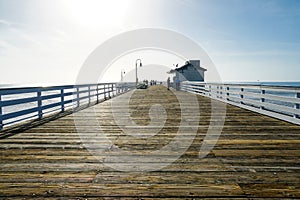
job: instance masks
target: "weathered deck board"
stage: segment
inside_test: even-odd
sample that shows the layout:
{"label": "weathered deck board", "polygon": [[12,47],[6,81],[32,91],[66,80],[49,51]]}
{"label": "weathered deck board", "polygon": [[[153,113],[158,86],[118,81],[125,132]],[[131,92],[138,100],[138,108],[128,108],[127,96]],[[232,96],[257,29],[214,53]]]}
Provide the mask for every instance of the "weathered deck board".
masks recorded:
{"label": "weathered deck board", "polygon": [[[282,197],[300,197],[300,126],[294,125],[239,108],[227,105],[225,124],[216,146],[205,158],[199,160],[199,150],[211,120],[210,114],[211,110],[210,99],[199,96],[200,118],[198,132],[193,142],[186,152],[177,161],[166,167],[157,171],[149,172],[121,172],[106,166],[98,160],[105,159],[106,153],[97,159],[85,149],[75,127],[73,116],[69,115],[63,117],[0,140],[0,198],[51,198],[63,197],[67,199],[74,198],[109,198],[114,199],[119,197],[130,198],[183,198],[181,197],[231,198]],[[168,116],[165,126],[159,133],[152,137],[147,139],[128,136],[123,133],[113,120],[109,101],[93,106],[96,116],[104,131],[108,133],[108,138],[118,147],[132,152],[147,158],[149,152],[161,148],[169,142],[176,136],[180,123],[180,108],[175,95],[161,86],[156,86],[148,89],[135,91],[130,102],[131,115],[138,125],[147,125],[149,121],[148,110],[152,104],[159,103],[166,108]],[[92,113],[87,109],[80,111],[85,113],[84,122],[80,127],[85,128],[91,127]],[[97,131],[96,126],[94,130],[84,135],[99,141],[105,139],[103,135],[94,136]],[[145,164],[163,163],[168,160],[146,160]],[[186,138],[194,137],[192,133],[185,132]],[[190,94],[179,92],[188,99]],[[169,152],[162,155],[167,156],[174,156]],[[127,165],[136,165],[134,161]],[[142,128],[134,127],[142,132]],[[111,152],[110,156],[118,156]],[[192,103],[188,109],[193,109]],[[121,104],[119,109],[123,109]]]}

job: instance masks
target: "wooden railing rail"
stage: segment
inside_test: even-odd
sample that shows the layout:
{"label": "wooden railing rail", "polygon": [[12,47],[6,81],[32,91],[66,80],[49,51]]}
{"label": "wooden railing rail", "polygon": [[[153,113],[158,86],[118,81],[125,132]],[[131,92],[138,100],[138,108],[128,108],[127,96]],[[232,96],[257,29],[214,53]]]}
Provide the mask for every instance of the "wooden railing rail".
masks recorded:
{"label": "wooden railing rail", "polygon": [[266,85],[244,84],[230,84],[216,83],[194,82],[187,81],[181,83],[181,90],[205,96],[215,99],[237,106],[253,111],[276,118],[296,124],[300,125],[300,87],[294,86],[276,86]]}

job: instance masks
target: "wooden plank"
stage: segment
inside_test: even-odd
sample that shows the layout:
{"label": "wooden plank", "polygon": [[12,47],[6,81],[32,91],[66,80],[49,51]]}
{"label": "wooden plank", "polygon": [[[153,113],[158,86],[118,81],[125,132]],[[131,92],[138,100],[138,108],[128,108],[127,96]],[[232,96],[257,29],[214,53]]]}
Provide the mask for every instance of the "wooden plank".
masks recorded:
{"label": "wooden plank", "polygon": [[121,172],[99,172],[95,171],[85,172],[73,172],[64,171],[62,172],[47,172],[43,173],[33,172],[30,173],[26,172],[4,172],[0,174],[0,183],[13,183],[48,182],[52,183],[63,182],[77,183],[80,182],[91,183],[96,182],[104,184],[122,184],[131,183],[135,184],[142,183],[167,184],[169,183],[174,184],[194,184],[192,183],[201,184],[210,184],[217,183],[222,184],[229,183],[233,180],[240,184],[244,183],[245,184],[263,182],[270,183],[288,181],[292,183],[296,183],[299,181],[300,175],[295,173],[293,174],[286,172],[245,172],[222,172],[218,171],[204,172],[188,172],[180,174],[176,172],[167,171],[161,172],[153,172],[141,173],[129,172],[125,173]]}
{"label": "wooden plank", "polygon": [[35,197],[61,196],[66,197],[82,196],[89,197],[104,197],[108,196],[115,197],[188,197],[186,196],[195,197],[223,197],[224,195],[234,197],[243,195],[243,193],[238,185],[228,185],[230,184],[222,185],[197,185],[185,184],[181,185],[177,184],[169,184],[165,185],[161,184],[103,184],[95,183],[91,184],[79,183],[81,184],[63,183],[58,184],[52,183],[47,184],[39,183],[31,183],[31,188],[26,182],[25,184],[19,183],[12,184],[2,184],[1,192],[3,196],[15,196],[19,195]]}

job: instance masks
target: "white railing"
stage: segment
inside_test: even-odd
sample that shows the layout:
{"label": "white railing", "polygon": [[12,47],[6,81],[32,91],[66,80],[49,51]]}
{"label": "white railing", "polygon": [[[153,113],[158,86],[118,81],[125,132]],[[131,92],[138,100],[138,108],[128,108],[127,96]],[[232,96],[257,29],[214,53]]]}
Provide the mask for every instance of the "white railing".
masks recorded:
{"label": "white railing", "polygon": [[254,85],[256,84],[231,84],[215,83],[193,82],[186,81],[181,83],[181,90],[205,96],[215,99],[237,106],[256,112],[276,118],[296,124],[300,125],[300,87],[282,86]]}
{"label": "white railing", "polygon": [[69,85],[42,87],[24,87],[4,88],[0,88],[0,130],[11,125],[15,125],[21,122],[33,119],[40,119],[47,115],[65,111],[67,109],[75,109],[87,105],[94,104],[106,99],[127,91],[133,88],[131,83],[101,83],[97,84]]}

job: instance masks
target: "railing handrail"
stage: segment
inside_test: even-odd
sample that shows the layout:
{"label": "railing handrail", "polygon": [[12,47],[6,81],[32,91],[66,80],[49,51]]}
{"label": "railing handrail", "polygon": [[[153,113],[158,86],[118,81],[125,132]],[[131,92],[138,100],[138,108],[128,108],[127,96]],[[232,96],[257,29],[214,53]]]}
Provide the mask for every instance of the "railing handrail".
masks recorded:
{"label": "railing handrail", "polygon": [[293,90],[291,91],[297,90],[295,91],[300,91],[300,87],[298,86],[290,86],[280,85],[282,86],[276,85],[271,85],[260,83],[254,84],[256,83],[225,83],[219,82],[221,83],[211,82],[205,82],[191,81],[187,81],[185,82],[190,82],[194,84],[206,85],[209,84],[209,85],[222,86],[240,87],[250,87],[257,88],[274,89],[284,89],[284,91],[289,90]]}
{"label": "railing handrail", "polygon": [[[0,88],[0,94],[3,94],[3,91],[7,92],[8,91],[12,91],[21,90],[25,92],[23,93],[29,93],[30,90],[35,91],[37,89],[41,89],[42,91],[46,91],[62,89],[70,89],[78,87],[83,87],[94,86],[106,84],[117,84],[117,82],[108,82],[106,83],[85,84],[69,85],[64,85],[46,86],[39,86],[19,87],[14,87]],[[7,94],[6,92],[5,95]],[[126,84],[125,82],[124,84]],[[21,91],[20,93],[22,93]],[[13,92],[12,94],[14,94]]]}
{"label": "railing handrail", "polygon": [[[230,104],[273,117],[293,123],[300,125],[300,86],[280,86],[247,84],[221,83],[193,82],[195,81],[184,81],[181,86],[182,90],[198,94],[222,101]],[[290,96],[286,95],[290,93]]]}
{"label": "railing handrail", "polygon": [[[100,100],[104,100],[112,97],[120,93],[125,92],[130,89],[130,83],[122,83],[111,82],[107,83],[84,84],[72,85],[48,86],[13,87],[0,88],[0,131],[5,126],[22,122],[30,119],[41,118],[46,114],[58,112],[64,112],[68,108],[78,108],[79,106],[88,105],[94,102],[98,103]],[[14,109],[10,112],[5,112],[4,109],[11,106],[18,106],[23,104],[23,108],[18,110]],[[17,97],[10,99],[4,99],[8,95],[24,95],[21,97]],[[35,106],[29,108],[24,105],[29,103],[36,104]],[[49,94],[49,92],[55,92],[55,94]],[[24,96],[29,95],[29,97],[24,97]],[[46,103],[43,101],[49,101]],[[83,101],[89,101],[87,102],[81,102]]]}

